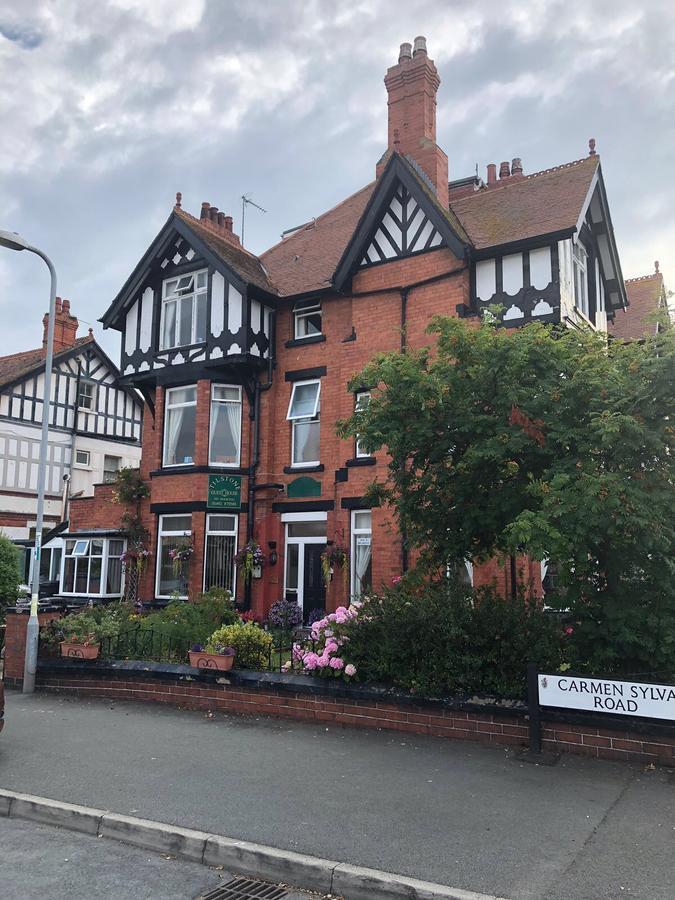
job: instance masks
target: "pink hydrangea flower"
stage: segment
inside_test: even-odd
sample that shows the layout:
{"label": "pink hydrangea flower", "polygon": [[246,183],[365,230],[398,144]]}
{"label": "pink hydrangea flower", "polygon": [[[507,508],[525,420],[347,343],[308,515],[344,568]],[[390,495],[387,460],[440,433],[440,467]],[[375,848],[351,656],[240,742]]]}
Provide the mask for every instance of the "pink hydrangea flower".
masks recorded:
{"label": "pink hydrangea flower", "polygon": [[316,669],[319,659],[318,655],[313,652],[309,652],[304,655],[303,662],[305,668],[310,671]]}
{"label": "pink hydrangea flower", "polygon": [[317,667],[322,669],[329,665],[329,658],[323,654],[317,658]]}
{"label": "pink hydrangea flower", "polygon": [[338,643],[334,640],[328,640],[324,648],[324,654],[328,655],[328,654],[336,652],[338,648]]}
{"label": "pink hydrangea flower", "polygon": [[344,666],[344,662],[342,658],[338,657],[332,657],[329,662],[330,667],[335,670],[341,670]]}
{"label": "pink hydrangea flower", "polygon": [[351,677],[355,675],[356,673],[356,667],[352,664],[347,664],[345,667],[344,671],[347,676]]}
{"label": "pink hydrangea flower", "polygon": [[299,661],[303,659],[305,652],[300,644],[294,642],[292,650],[292,659],[295,661]]}
{"label": "pink hydrangea flower", "polygon": [[338,624],[343,624],[348,621],[349,616],[348,611],[345,607],[337,607],[335,614],[335,622]]}

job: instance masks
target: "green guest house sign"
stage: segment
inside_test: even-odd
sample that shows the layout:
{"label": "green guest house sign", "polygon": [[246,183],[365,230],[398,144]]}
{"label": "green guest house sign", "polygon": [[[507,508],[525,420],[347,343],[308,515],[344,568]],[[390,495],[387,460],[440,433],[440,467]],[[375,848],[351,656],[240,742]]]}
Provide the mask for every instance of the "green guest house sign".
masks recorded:
{"label": "green guest house sign", "polygon": [[208,496],[207,505],[209,509],[218,509],[235,510],[239,511],[241,504],[241,475],[209,474],[208,489]]}

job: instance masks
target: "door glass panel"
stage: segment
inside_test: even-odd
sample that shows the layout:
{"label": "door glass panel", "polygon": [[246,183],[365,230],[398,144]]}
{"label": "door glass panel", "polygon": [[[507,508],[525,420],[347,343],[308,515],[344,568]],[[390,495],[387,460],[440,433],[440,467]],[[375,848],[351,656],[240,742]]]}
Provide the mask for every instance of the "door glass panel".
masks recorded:
{"label": "door glass panel", "polygon": [[286,579],[287,591],[297,592],[298,588],[298,572],[299,546],[296,544],[287,544],[286,555],[287,574]]}
{"label": "door glass panel", "polygon": [[289,523],[288,528],[288,533],[290,538],[297,537],[318,537],[325,538],[326,534],[326,521],[307,522]]}

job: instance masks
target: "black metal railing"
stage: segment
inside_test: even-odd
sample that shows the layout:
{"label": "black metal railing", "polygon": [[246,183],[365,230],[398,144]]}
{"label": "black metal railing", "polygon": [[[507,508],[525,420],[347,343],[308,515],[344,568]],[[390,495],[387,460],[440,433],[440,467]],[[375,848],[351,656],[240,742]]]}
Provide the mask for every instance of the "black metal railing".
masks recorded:
{"label": "black metal railing", "polygon": [[189,649],[195,641],[183,636],[177,637],[158,629],[144,629],[140,627],[136,627],[112,636],[101,638],[100,657],[106,659],[128,659],[160,662],[187,663]]}

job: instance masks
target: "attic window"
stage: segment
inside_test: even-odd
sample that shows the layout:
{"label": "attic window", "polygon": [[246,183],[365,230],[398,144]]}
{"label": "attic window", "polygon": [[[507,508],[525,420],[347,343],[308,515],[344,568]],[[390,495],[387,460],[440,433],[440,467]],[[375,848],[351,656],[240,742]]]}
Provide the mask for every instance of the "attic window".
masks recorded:
{"label": "attic window", "polygon": [[208,280],[206,269],[198,272],[163,281],[163,290],[161,334],[161,349],[165,350],[200,343],[206,341],[207,295]]}
{"label": "attic window", "polygon": [[322,334],[322,314],[320,302],[310,301],[295,306],[293,311],[294,319],[294,336],[296,340],[300,340],[316,336]]}

